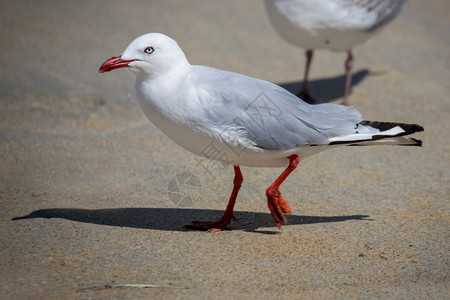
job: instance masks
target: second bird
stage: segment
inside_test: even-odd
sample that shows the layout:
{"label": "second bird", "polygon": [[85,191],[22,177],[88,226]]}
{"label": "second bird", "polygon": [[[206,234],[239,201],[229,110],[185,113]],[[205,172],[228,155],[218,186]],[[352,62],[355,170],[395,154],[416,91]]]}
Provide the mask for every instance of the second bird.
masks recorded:
{"label": "second bird", "polygon": [[342,104],[349,105],[348,97],[351,85],[351,73],[353,65],[353,56],[351,50],[355,45],[362,43],[376,33],[386,24],[398,15],[405,0],[265,0],[267,12],[275,30],[288,42],[296,46],[306,49],[306,63],[302,88],[298,96],[303,100],[310,103],[318,103],[311,95],[308,88],[308,73],[314,49],[326,49],[334,51],[346,51],[345,71],[346,75],[344,96]]}

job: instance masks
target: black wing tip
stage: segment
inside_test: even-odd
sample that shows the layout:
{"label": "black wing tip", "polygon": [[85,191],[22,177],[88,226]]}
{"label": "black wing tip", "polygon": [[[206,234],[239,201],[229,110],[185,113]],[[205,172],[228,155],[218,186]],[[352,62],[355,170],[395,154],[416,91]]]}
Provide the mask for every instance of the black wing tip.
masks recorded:
{"label": "black wing tip", "polygon": [[401,135],[407,135],[415,133],[424,131],[424,127],[420,125],[416,124],[411,124],[395,122],[389,122],[371,121],[367,121],[365,120],[359,123],[362,125],[369,126],[379,129],[381,131],[385,131],[398,126],[400,127],[406,132]]}
{"label": "black wing tip", "polygon": [[[402,127],[406,132],[407,130],[408,134],[419,132],[423,132],[425,128],[417,124],[401,124],[400,127]],[[402,126],[403,125],[405,126]]]}
{"label": "black wing tip", "polygon": [[[344,144],[354,146],[364,146],[357,143],[370,141],[381,140],[381,139],[397,137],[408,135],[418,132],[424,131],[423,127],[417,124],[411,124],[394,122],[390,122],[370,121],[365,120],[359,123],[359,124],[372,127],[380,130],[380,134],[373,135],[371,139],[358,140],[354,141],[337,141],[329,143],[329,145],[335,145]],[[404,146],[415,146],[422,147],[422,141],[411,137],[409,137],[410,143],[400,143],[397,145]],[[398,126],[400,127],[405,131],[394,135],[383,135],[383,130],[384,132]]]}

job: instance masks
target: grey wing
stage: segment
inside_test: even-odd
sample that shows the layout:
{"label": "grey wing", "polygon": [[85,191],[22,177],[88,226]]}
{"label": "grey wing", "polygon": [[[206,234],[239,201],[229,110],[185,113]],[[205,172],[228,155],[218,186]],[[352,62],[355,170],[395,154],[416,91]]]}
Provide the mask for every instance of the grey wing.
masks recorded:
{"label": "grey wing", "polygon": [[[357,124],[362,121],[360,113],[351,107],[333,104],[310,105],[302,101],[297,97],[279,86],[269,82],[229,72],[221,71],[218,82],[207,84],[215,89],[207,94],[209,98],[204,100],[206,109],[204,115],[208,122],[210,127],[215,127],[218,134],[222,136],[234,135],[228,131],[234,131],[243,139],[250,140],[253,145],[260,148],[272,150],[279,150],[288,149],[296,146],[313,144],[322,145],[329,144],[329,138],[354,133]],[[209,76],[208,81],[214,80],[214,76]]]}
{"label": "grey wing", "polygon": [[[371,22],[369,27],[364,30],[373,31],[384,25],[389,22],[397,16],[406,0],[352,0],[347,3],[349,11],[356,10],[359,12],[363,11],[366,15],[374,15],[373,22]],[[363,14],[358,14],[363,17]]]}

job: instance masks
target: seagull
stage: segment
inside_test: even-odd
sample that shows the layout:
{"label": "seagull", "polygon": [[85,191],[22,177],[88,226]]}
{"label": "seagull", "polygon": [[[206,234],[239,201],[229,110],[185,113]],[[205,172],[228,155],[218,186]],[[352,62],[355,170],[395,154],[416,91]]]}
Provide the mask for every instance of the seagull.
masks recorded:
{"label": "seagull", "polygon": [[347,58],[344,65],[346,77],[344,95],[342,105],[349,105],[348,98],[351,86],[351,73],[353,66],[353,57],[351,49],[356,45],[362,43],[375,34],[379,32],[381,28],[397,16],[406,0],[265,0],[265,4],[268,15],[274,28],[283,39],[296,46],[306,49],[306,62],[302,87],[298,95],[303,100],[313,104],[318,102],[309,94],[308,83],[308,75],[314,49],[327,49],[333,51],[347,51]]}
{"label": "seagull", "polygon": [[405,136],[423,130],[420,125],[389,122],[364,121],[358,111],[351,107],[328,103],[315,105],[310,105],[276,84],[240,74],[199,65],[191,65],[176,41],[160,33],[148,33],[133,40],[122,54],[106,60],[99,68],[99,73],[109,72],[115,69],[127,68],[137,75],[135,85],[137,98],[144,113],[151,122],[177,144],[194,154],[223,163],[234,168],[233,189],[223,217],[216,221],[197,221],[184,227],[189,229],[219,231],[225,229],[232,220],[236,220],[233,210],[237,196],[243,180],[240,166],[257,167],[285,167],[284,171],[266,190],[269,210],[278,227],[287,222],[285,214],[291,213],[291,209],[280,193],[279,188],[282,183],[297,166],[300,160],[327,149],[349,145],[390,145],[421,146],[422,141]]}

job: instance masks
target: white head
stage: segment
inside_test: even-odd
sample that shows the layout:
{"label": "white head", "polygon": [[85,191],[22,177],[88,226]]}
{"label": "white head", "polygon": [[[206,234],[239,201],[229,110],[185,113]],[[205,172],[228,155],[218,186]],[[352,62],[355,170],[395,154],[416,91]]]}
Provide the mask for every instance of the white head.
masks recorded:
{"label": "white head", "polygon": [[186,68],[190,65],[181,49],[178,45],[176,41],[160,33],[149,33],[139,37],[132,41],[120,56],[113,57],[103,63],[99,69],[99,73],[111,71],[115,69],[127,67],[139,77],[154,77],[173,70]]}

